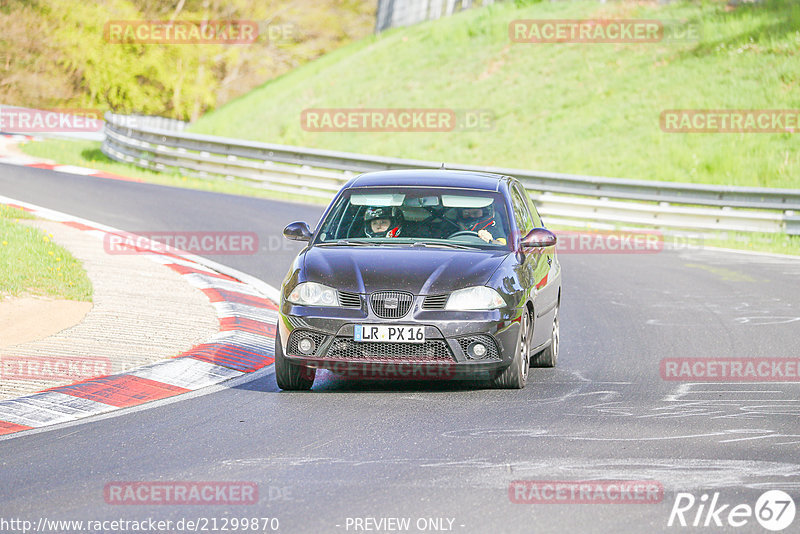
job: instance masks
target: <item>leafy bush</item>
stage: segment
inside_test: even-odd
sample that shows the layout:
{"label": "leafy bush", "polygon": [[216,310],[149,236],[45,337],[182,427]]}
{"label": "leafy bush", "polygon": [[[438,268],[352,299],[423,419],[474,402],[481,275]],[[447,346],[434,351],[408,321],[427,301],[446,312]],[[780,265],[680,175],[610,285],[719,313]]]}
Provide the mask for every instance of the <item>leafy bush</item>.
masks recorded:
{"label": "leafy bush", "polygon": [[[300,64],[315,58],[350,40],[371,33],[376,0],[360,1],[347,0],[297,1],[290,4],[273,0],[262,2],[243,0],[212,1],[188,0],[184,2],[132,0],[100,0],[93,2],[62,0],[47,2],[9,0],[0,11],[0,66],[4,71],[0,85],[0,103],[49,108],[85,107],[128,113],[132,112],[191,119]],[[258,22],[260,36],[254,44],[117,44],[106,42],[103,29],[109,20],[169,20],[174,17],[178,20],[245,20]],[[291,30],[271,32],[270,28]],[[269,38],[278,34],[282,39]]]}

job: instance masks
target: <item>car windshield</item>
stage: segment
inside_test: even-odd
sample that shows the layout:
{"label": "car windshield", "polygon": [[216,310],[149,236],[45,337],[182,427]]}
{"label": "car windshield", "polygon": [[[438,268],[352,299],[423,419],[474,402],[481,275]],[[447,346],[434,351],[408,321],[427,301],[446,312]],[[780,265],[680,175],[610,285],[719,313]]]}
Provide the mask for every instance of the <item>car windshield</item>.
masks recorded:
{"label": "car windshield", "polygon": [[321,245],[394,245],[409,244],[458,248],[509,248],[508,237],[510,230],[506,208],[501,194],[494,192],[447,188],[355,188],[345,192],[321,223],[321,229],[314,244]]}

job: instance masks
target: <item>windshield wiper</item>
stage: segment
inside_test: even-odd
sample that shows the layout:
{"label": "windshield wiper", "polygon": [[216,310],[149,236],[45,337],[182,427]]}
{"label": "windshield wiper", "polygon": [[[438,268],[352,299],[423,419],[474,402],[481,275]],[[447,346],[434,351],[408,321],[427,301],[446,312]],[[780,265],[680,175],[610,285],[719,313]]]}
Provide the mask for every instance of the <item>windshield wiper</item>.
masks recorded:
{"label": "windshield wiper", "polygon": [[358,240],[353,240],[341,239],[334,242],[327,242],[317,243],[316,246],[360,246],[375,245],[376,243],[370,241]]}
{"label": "windshield wiper", "polygon": [[414,242],[412,246],[431,247],[455,248],[460,249],[467,249],[471,250],[479,248],[479,247],[472,245],[459,244],[446,242],[432,242],[418,241]]}
{"label": "windshield wiper", "polygon": [[402,241],[378,241],[356,240],[341,239],[334,242],[329,242],[317,243],[316,246],[388,246],[386,245],[401,246],[432,247],[450,248],[474,250],[480,248],[473,245],[459,244],[447,242],[413,241],[404,240]]}

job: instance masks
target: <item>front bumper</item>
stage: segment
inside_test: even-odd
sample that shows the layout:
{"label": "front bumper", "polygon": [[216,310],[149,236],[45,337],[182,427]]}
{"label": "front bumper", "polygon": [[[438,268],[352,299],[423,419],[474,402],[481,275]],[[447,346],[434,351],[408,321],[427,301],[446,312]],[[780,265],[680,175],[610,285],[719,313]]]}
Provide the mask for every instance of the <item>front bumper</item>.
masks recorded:
{"label": "front bumper", "polygon": [[[397,319],[385,319],[374,315],[363,295],[361,308],[321,307],[296,306],[284,301],[281,306],[279,325],[283,355],[294,364],[309,368],[326,369],[338,374],[355,378],[374,378],[428,380],[459,379],[490,379],[507,367],[513,359],[519,334],[519,310],[509,309],[463,312],[422,309],[422,297],[416,297],[411,309],[404,317]],[[357,324],[382,325],[425,325],[425,343],[354,342],[354,329]],[[297,346],[301,338],[312,339],[314,350],[304,352]],[[482,343],[487,349],[486,354],[479,357],[469,349],[475,343]]]}

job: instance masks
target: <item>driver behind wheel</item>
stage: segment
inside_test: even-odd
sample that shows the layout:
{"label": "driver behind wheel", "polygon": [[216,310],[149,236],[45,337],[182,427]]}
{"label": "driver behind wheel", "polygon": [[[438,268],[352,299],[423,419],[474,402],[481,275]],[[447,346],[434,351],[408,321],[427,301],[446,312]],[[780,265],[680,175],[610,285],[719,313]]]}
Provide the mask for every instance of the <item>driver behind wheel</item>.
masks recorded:
{"label": "driver behind wheel", "polygon": [[485,207],[471,208],[458,208],[456,215],[456,222],[463,231],[469,231],[476,232],[481,239],[488,243],[499,244],[505,245],[506,241],[505,237],[499,236],[493,234],[500,231],[494,217],[494,209],[491,204]]}
{"label": "driver behind wheel", "polygon": [[401,211],[394,207],[371,207],[366,210],[364,218],[365,224],[365,232],[367,236],[375,238],[388,237],[390,238],[397,237],[401,234],[403,221],[403,216]]}

